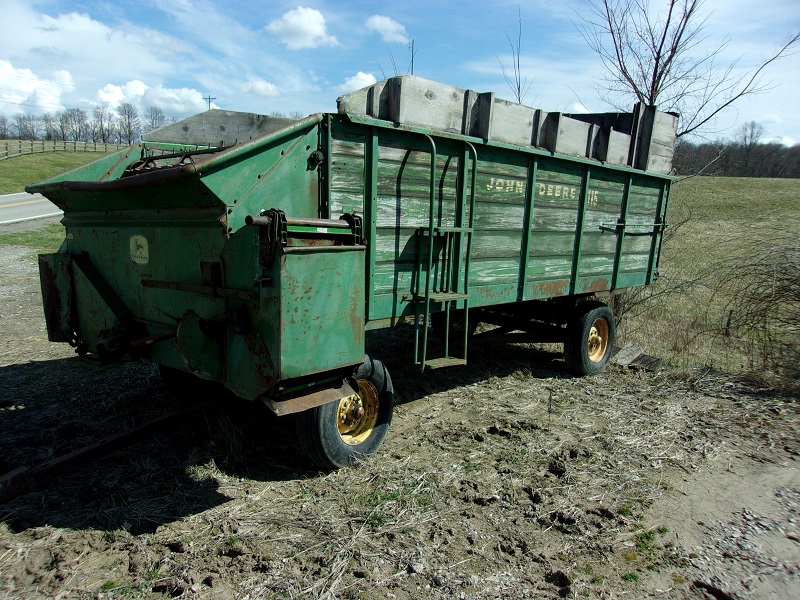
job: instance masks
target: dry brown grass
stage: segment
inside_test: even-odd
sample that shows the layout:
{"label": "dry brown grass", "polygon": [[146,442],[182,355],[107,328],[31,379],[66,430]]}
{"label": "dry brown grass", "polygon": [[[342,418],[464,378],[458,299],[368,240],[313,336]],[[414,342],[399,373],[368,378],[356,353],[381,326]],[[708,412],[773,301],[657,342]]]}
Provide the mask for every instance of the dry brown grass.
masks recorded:
{"label": "dry brown grass", "polygon": [[[772,294],[776,273],[783,273],[787,293],[797,285],[797,255],[791,253],[800,231],[797,224],[800,220],[800,180],[783,180],[697,177],[674,184],[670,210],[680,222],[687,212],[692,215],[664,245],[660,268],[662,276],[652,289],[633,291],[622,301],[628,303],[628,313],[620,328],[621,337],[636,343],[674,366],[697,367],[705,366],[736,373],[754,373],[768,367],[780,373],[794,361],[785,361],[787,347],[776,340],[792,340],[791,324],[798,300]],[[782,317],[763,320],[766,303]],[[764,355],[767,350],[785,363],[782,367]],[[759,340],[770,340],[769,350]]]}

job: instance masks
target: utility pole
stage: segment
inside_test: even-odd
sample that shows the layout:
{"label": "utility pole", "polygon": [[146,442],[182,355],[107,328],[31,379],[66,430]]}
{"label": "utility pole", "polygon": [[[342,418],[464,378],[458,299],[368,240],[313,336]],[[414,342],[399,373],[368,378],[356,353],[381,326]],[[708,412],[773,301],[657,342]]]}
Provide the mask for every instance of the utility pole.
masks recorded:
{"label": "utility pole", "polygon": [[207,96],[202,98],[208,102],[208,110],[211,110],[211,102],[216,99],[215,97],[211,97],[210,94]]}
{"label": "utility pole", "polygon": [[415,41],[416,40],[412,39],[409,44],[410,49],[411,51],[411,55],[410,74],[413,75],[414,73],[414,65],[415,45]]}

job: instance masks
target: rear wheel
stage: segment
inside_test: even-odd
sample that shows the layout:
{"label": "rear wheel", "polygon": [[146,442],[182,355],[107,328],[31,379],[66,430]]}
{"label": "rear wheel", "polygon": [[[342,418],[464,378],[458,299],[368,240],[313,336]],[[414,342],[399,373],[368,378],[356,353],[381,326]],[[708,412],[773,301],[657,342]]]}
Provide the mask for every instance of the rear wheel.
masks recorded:
{"label": "rear wheel", "polygon": [[578,306],[578,311],[574,319],[568,324],[564,346],[564,354],[568,369],[574,374],[580,376],[598,374],[604,370],[612,352],[615,335],[615,326],[612,312],[608,306],[600,302],[586,302]]}
{"label": "rear wheel", "polygon": [[300,444],[316,465],[325,470],[332,470],[351,465],[361,457],[376,453],[382,444],[391,422],[393,407],[393,386],[388,372],[381,362],[367,357],[366,361],[359,367],[354,376],[357,393],[297,414],[296,429]]}

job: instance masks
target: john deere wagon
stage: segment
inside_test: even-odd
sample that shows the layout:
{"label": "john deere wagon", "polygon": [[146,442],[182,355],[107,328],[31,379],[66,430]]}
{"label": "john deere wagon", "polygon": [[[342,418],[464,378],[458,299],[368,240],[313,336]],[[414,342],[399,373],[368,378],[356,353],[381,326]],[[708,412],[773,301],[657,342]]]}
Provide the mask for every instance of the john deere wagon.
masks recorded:
{"label": "john deere wagon", "polygon": [[602,372],[611,353],[615,328],[611,310],[594,295],[652,283],[657,269],[668,201],[676,117],[640,105],[631,113],[565,115],[539,110],[419,78],[402,75],[339,98],[338,111],[295,121],[213,110],[154,132],[142,144],[27,189],[44,195],[63,210],[66,238],[59,252],[40,256],[41,283],[49,340],[68,343],[109,363],[129,354],[158,362],[164,374],[218,382],[244,399],[264,401],[279,415],[295,413],[300,445],[323,468],[338,468],[380,448],[392,417],[393,383],[379,357],[364,356],[365,330],[406,325],[412,329],[409,352],[421,370],[465,364],[474,325],[484,321],[564,345],[566,368],[579,376]]}

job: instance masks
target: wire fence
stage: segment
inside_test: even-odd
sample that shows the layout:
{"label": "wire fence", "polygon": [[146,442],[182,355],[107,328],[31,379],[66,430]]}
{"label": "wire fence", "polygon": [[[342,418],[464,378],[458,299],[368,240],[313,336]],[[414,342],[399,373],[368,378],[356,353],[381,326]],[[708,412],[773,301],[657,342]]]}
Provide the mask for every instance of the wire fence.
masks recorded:
{"label": "wire fence", "polygon": [[67,151],[70,152],[103,152],[105,153],[115,151],[129,147],[129,144],[122,144],[86,142],[49,141],[25,140],[0,140],[0,160],[4,160],[10,158],[23,155],[38,153]]}

